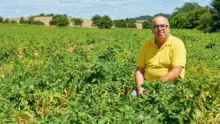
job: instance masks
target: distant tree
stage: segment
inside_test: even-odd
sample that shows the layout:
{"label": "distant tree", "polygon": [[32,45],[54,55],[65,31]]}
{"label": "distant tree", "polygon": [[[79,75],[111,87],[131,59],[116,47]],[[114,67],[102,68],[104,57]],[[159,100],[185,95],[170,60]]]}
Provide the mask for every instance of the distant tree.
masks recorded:
{"label": "distant tree", "polygon": [[99,15],[95,15],[92,17],[93,25],[97,26],[97,25],[101,19],[101,16]]}
{"label": "distant tree", "polygon": [[17,24],[17,21],[13,20],[12,20],[10,21],[9,22],[9,23],[16,24]]}
{"label": "distant tree", "polygon": [[210,10],[201,15],[201,16],[198,21],[199,25],[198,24],[197,29],[202,30],[204,31],[202,32],[214,32],[215,31],[214,27],[215,29],[214,23],[215,25],[213,18],[212,10],[213,11],[210,7]]}
{"label": "distant tree", "polygon": [[136,23],[137,20],[133,19],[126,19],[126,21],[125,19],[126,23]]}
{"label": "distant tree", "polygon": [[67,17],[67,15],[65,14],[62,15],[65,17]]}
{"label": "distant tree", "polygon": [[152,18],[152,16],[146,15],[142,16],[133,18],[126,18],[126,21],[131,20],[136,20],[134,21],[139,20],[146,20],[150,18]]}
{"label": "distant tree", "polygon": [[118,28],[126,28],[127,27],[126,22],[125,20],[121,19],[119,20],[114,20],[114,26]]}
{"label": "distant tree", "polygon": [[33,16],[31,16],[27,19],[30,20],[34,20],[35,17]]}
{"label": "distant tree", "polygon": [[220,0],[212,0],[211,6],[212,5],[220,14]]}
{"label": "distant tree", "polygon": [[19,23],[21,24],[25,24],[25,20],[24,17],[20,17],[20,19]]}
{"label": "distant tree", "polygon": [[144,21],[142,25],[142,29],[151,29],[152,27],[152,19],[147,19],[149,20]]}
{"label": "distant tree", "polygon": [[33,24],[34,26],[35,22],[34,18],[36,18],[34,16],[30,16],[28,19],[27,21],[26,19],[26,23],[29,24]]}
{"label": "distant tree", "polygon": [[45,14],[43,13],[41,13],[40,16],[45,16]]}
{"label": "distant tree", "polygon": [[4,22],[3,21],[3,17],[0,16],[0,23]]}
{"label": "distant tree", "polygon": [[2,22],[5,23],[9,23],[9,19],[7,18]]}
{"label": "distant tree", "polygon": [[52,14],[48,14],[45,16],[54,16],[54,14],[50,13]]}
{"label": "distant tree", "polygon": [[57,25],[57,21],[54,19],[53,19],[48,23],[51,25]]}
{"label": "distant tree", "polygon": [[35,25],[46,25],[44,23],[38,20],[36,22],[35,20]]}
{"label": "distant tree", "polygon": [[59,16],[56,18],[57,22],[57,26],[67,26],[69,24],[69,20],[68,20],[67,16]]}
{"label": "distant tree", "polygon": [[99,28],[104,28],[109,29],[113,26],[113,22],[109,16],[108,15],[104,15],[100,20],[97,25]]}
{"label": "distant tree", "polygon": [[69,24],[69,20],[68,20],[67,16],[58,14],[58,15],[53,16],[52,20],[49,22],[51,26],[52,25],[63,26],[67,26]]}
{"label": "distant tree", "polygon": [[212,13],[213,14],[213,18],[214,24],[213,31],[219,31],[220,29],[220,0],[212,0],[212,3],[211,4],[214,9]]}
{"label": "distant tree", "polygon": [[212,4],[212,6],[215,10],[216,11],[215,16],[218,16],[219,18],[220,14],[220,0],[212,0],[211,6]]}
{"label": "distant tree", "polygon": [[136,28],[136,23],[135,25],[136,21],[137,20],[129,20],[127,17],[124,21],[123,19],[118,20],[114,20],[113,22],[115,27],[120,28]]}
{"label": "distant tree", "polygon": [[136,25],[136,20],[134,19],[128,19],[127,18],[126,23],[127,28],[137,28]]}
{"label": "distant tree", "polygon": [[81,26],[82,26],[83,22],[84,22],[83,19],[79,18],[73,18],[72,20],[74,25]]}
{"label": "distant tree", "polygon": [[205,13],[209,11],[209,8],[203,7],[199,5],[197,4],[199,3],[193,2],[191,3],[186,3],[180,8],[176,8],[174,12],[170,17],[169,19],[171,27],[175,28],[179,28],[190,29],[197,28],[199,25],[199,20],[201,16]]}
{"label": "distant tree", "polygon": [[186,2],[183,6],[179,8],[180,7],[178,7],[174,9],[174,14],[173,12],[174,15],[180,13],[185,12],[189,12],[196,9],[201,8],[201,6],[196,2]]}
{"label": "distant tree", "polygon": [[137,28],[135,22],[130,22],[126,23],[127,27],[128,28]]}
{"label": "distant tree", "polygon": [[19,23],[21,24],[25,24],[38,25],[44,25],[44,23],[38,20],[39,21],[35,21],[34,18],[36,16],[32,16],[27,19],[29,20],[25,20],[24,17],[21,17]]}

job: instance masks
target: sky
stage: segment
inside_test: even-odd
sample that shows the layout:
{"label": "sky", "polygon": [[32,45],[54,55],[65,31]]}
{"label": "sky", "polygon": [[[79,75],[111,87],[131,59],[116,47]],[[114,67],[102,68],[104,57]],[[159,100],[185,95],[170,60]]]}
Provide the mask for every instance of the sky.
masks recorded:
{"label": "sky", "polygon": [[51,14],[49,13],[60,14],[66,14],[69,16],[80,18],[89,19],[96,14],[102,15],[109,15],[113,19],[122,19],[142,16],[145,15],[150,15],[152,16],[159,13],[171,14],[175,8],[183,6],[185,2],[197,2],[199,5],[204,6],[208,5],[209,7],[212,0],[0,0],[0,16],[5,18],[16,17],[20,17],[22,16],[27,17],[33,15],[39,15],[40,13]]}

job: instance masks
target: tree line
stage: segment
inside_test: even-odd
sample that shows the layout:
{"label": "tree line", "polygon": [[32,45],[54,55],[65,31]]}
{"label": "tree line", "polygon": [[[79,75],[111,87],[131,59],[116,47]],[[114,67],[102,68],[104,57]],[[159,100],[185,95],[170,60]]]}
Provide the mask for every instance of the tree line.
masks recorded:
{"label": "tree line", "polygon": [[[211,7],[207,6],[204,7],[195,2],[186,2],[183,6],[179,8],[175,8],[172,14],[169,15],[165,14],[160,14],[158,15],[163,15],[167,17],[169,20],[169,21],[171,28],[182,29],[196,29],[201,30],[204,32],[218,32],[220,29],[220,0],[212,0]],[[147,20],[143,22],[143,28],[146,29],[150,29],[152,26],[152,19],[154,16],[152,17],[146,17],[148,18]]]}
{"label": "tree line", "polygon": [[176,8],[172,14],[169,18],[170,24],[172,28],[185,29],[197,29],[201,30],[205,32],[216,32],[220,30],[220,0],[213,0],[211,4],[212,7],[208,7],[208,6],[205,7],[201,6],[197,3],[196,2],[186,3],[180,8]]}
{"label": "tree line", "polygon": [[0,23],[5,23],[18,24],[16,23],[25,24],[40,25],[44,25],[44,23],[38,20],[37,21],[33,19],[35,18],[32,16],[27,19],[23,18],[25,17],[20,17],[20,19],[18,23],[16,20],[10,20],[10,22],[8,18],[3,19],[5,18],[1,17],[0,18]]}

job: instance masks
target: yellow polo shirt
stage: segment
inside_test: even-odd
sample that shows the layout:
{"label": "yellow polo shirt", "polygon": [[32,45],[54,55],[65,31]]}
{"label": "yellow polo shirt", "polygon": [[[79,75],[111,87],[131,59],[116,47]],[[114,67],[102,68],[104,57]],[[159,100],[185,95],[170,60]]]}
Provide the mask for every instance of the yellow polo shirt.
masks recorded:
{"label": "yellow polo shirt", "polygon": [[[171,70],[173,66],[181,66],[185,67],[186,62],[186,52],[184,44],[181,40],[175,37],[170,34],[169,38],[168,39],[161,47],[162,48],[158,48],[154,41],[154,39],[147,41],[145,41],[141,48],[140,53],[137,59],[136,64],[137,66],[145,68],[144,78],[147,80],[157,80],[161,78],[161,76],[163,76],[167,74]],[[185,70],[185,68],[182,71],[180,76],[183,78],[184,78]]]}

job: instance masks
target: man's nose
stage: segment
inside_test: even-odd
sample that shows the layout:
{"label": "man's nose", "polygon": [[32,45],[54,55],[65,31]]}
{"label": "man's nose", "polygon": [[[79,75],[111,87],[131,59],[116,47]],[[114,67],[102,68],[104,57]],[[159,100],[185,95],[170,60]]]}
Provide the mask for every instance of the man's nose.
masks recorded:
{"label": "man's nose", "polygon": [[162,30],[162,27],[160,26],[159,25],[158,30]]}

